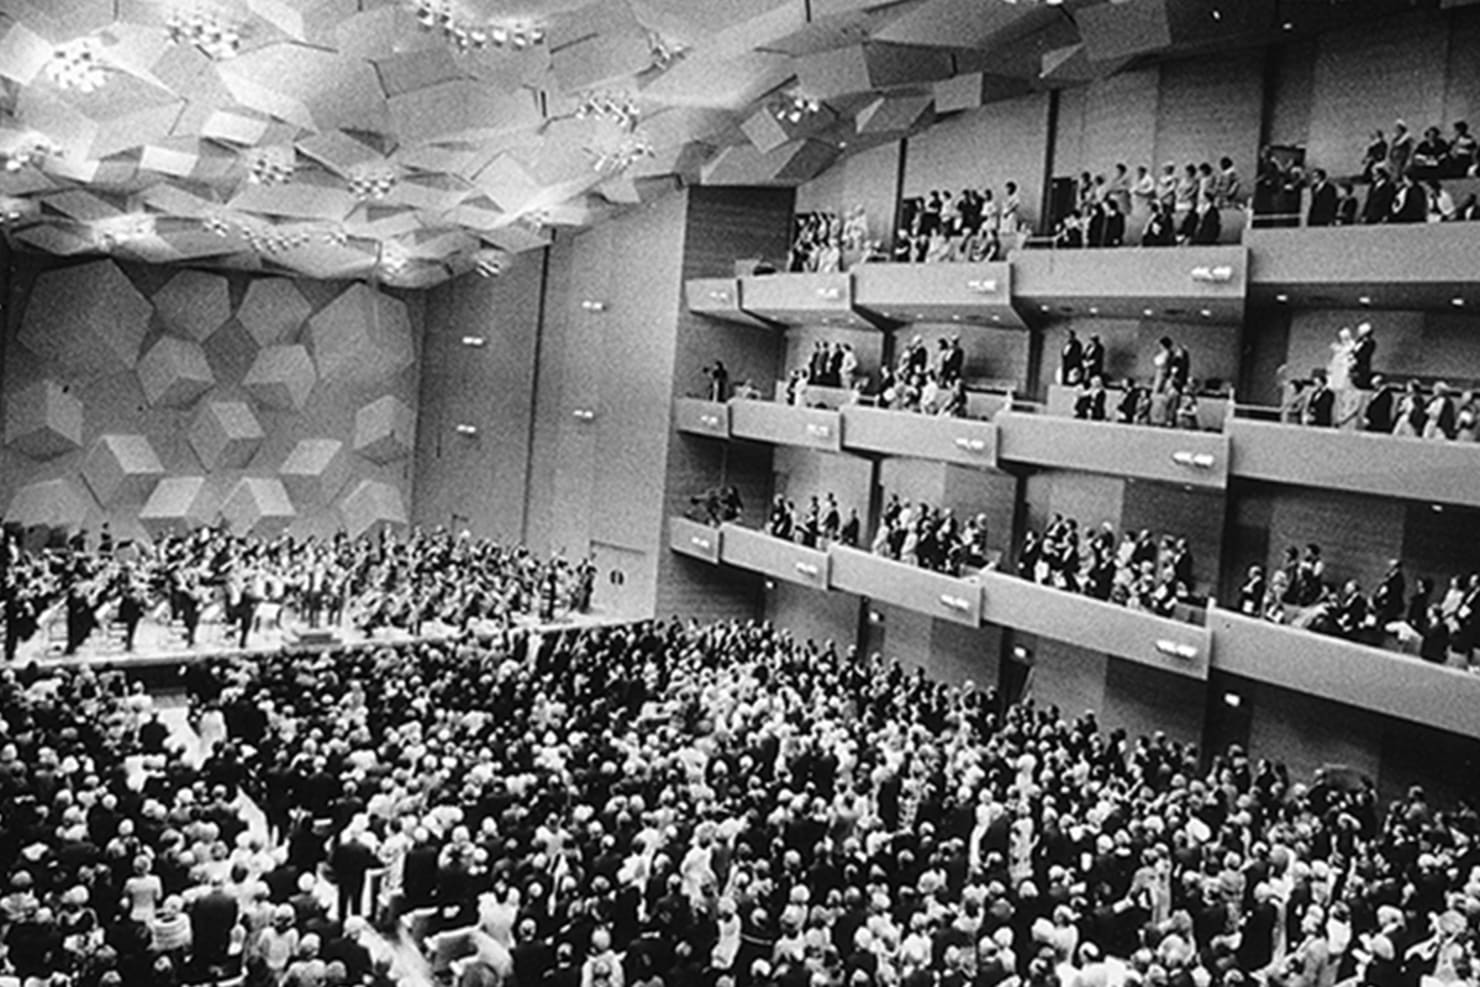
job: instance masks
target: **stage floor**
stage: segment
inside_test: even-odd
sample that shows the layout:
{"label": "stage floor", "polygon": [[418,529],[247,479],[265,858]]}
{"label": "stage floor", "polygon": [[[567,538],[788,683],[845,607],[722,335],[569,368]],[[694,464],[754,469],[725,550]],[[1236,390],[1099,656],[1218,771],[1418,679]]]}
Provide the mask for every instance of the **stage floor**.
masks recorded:
{"label": "stage floor", "polygon": [[[137,629],[134,651],[128,653],[123,647],[121,628],[111,628],[106,635],[97,630],[74,656],[64,655],[64,640],[48,638],[42,630],[18,648],[14,665],[21,666],[34,662],[41,668],[84,665],[106,665],[119,668],[143,668],[191,663],[215,658],[273,654],[290,647],[349,647],[402,643],[413,640],[441,641],[455,635],[448,629],[437,629],[416,637],[398,629],[383,629],[370,636],[349,625],[319,629],[333,631],[333,641],[298,640],[299,632],[314,633],[292,622],[282,627],[265,627],[251,632],[244,648],[239,645],[239,627],[213,623],[200,625],[194,646],[186,646],[183,629],[145,620]],[[542,623],[532,617],[516,622],[516,627],[542,632],[623,623],[632,619],[595,612],[565,616],[552,622]]]}

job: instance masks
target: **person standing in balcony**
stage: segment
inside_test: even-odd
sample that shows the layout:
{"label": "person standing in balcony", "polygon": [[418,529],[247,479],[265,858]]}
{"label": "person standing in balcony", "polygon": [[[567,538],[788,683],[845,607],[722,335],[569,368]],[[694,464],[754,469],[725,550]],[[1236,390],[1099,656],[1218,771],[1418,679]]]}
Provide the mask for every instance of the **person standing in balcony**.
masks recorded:
{"label": "person standing in balcony", "polygon": [[1150,216],[1142,234],[1142,245],[1149,247],[1171,246],[1175,243],[1176,235],[1170,216],[1170,211],[1161,202],[1153,201],[1150,206]]}
{"label": "person standing in balcony", "polygon": [[1421,437],[1424,433],[1427,421],[1426,403],[1419,389],[1418,381],[1409,380],[1403,397],[1399,400],[1393,426],[1392,434],[1399,437]]}
{"label": "person standing in balcony", "polygon": [[1374,392],[1364,411],[1364,431],[1389,434],[1393,431],[1396,399],[1396,389],[1380,375],[1371,375],[1370,388]]}
{"label": "person standing in balcony", "polygon": [[1313,387],[1306,398],[1304,412],[1304,424],[1317,427],[1332,427],[1334,420],[1335,393],[1328,385],[1327,371],[1317,369],[1313,375]]}
{"label": "person standing in balcony", "polygon": [[1354,187],[1351,182],[1342,182],[1339,187],[1340,191],[1336,209],[1336,225],[1341,226],[1356,225],[1359,212]]}
{"label": "person standing in balcony", "polygon": [[1005,195],[1001,210],[1000,230],[1005,235],[1015,234],[1020,228],[1022,219],[1021,214],[1021,203],[1017,183],[1009,181],[1005,185]]}
{"label": "person standing in balcony", "polygon": [[1362,221],[1366,224],[1376,224],[1390,221],[1397,193],[1396,186],[1392,183],[1391,173],[1386,165],[1378,165],[1374,170],[1374,176],[1362,212]]}
{"label": "person standing in balcony", "polygon": [[1059,376],[1059,382],[1066,386],[1073,386],[1080,383],[1082,371],[1083,347],[1079,340],[1075,331],[1070,329],[1065,343],[1061,351],[1061,358]]}
{"label": "person standing in balcony", "polygon": [[1387,164],[1393,175],[1401,176],[1406,173],[1413,157],[1414,151],[1414,140],[1404,121],[1400,119],[1394,123],[1394,134],[1388,148]]}
{"label": "person standing in balcony", "polygon": [[1124,163],[1116,163],[1115,172],[1109,183],[1106,193],[1106,201],[1114,203],[1123,216],[1129,214],[1131,207],[1132,183],[1127,167]]}
{"label": "person standing in balcony", "polygon": [[1325,169],[1315,168],[1312,173],[1313,180],[1311,184],[1309,209],[1307,215],[1307,225],[1312,227],[1332,225],[1336,223],[1339,196],[1336,187],[1330,182]]}
{"label": "person standing in balcony", "polygon": [[1416,183],[1411,173],[1401,173],[1391,210],[1391,222],[1405,224],[1426,222],[1428,214],[1428,198],[1423,188]]}
{"label": "person standing in balcony", "polygon": [[1363,322],[1357,326],[1350,353],[1349,374],[1352,387],[1363,390],[1370,389],[1373,381],[1372,360],[1377,346],[1371,322]]}
{"label": "person standing in balcony", "polygon": [[1450,390],[1447,384],[1441,381],[1435,384],[1430,398],[1425,409],[1426,421],[1422,438],[1445,440],[1453,438],[1455,434],[1456,416],[1454,404],[1450,396]]}
{"label": "person standing in balcony", "polygon": [[1102,245],[1106,247],[1118,247],[1123,245],[1125,236],[1126,220],[1126,213],[1122,211],[1116,198],[1110,198],[1105,204],[1105,210]]}

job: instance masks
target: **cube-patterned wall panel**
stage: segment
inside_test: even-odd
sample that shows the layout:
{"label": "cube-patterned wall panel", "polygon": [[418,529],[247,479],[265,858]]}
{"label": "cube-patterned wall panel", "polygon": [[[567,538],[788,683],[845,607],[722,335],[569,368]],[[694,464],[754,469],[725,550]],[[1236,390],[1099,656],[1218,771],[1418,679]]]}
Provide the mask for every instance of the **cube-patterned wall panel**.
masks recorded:
{"label": "cube-patterned wall panel", "polygon": [[280,410],[302,410],[317,380],[317,374],[312,360],[306,347],[300,345],[268,346],[258,354],[243,380],[243,385],[254,398],[265,406]]}
{"label": "cube-patterned wall panel", "polygon": [[284,461],[278,472],[295,505],[321,504],[330,502],[348,480],[351,464],[349,455],[344,443],[334,439],[320,438],[300,440]]}
{"label": "cube-patterned wall panel", "polygon": [[393,395],[387,395],[363,407],[355,415],[354,450],[371,461],[383,465],[409,456],[414,447],[415,437],[415,412]]}
{"label": "cube-patterned wall panel", "polygon": [[415,361],[415,347],[409,314],[403,302],[375,291],[357,282],[309,320],[309,335],[318,372],[325,381],[365,384],[397,374]]}
{"label": "cube-patterned wall panel", "polygon": [[229,285],[223,276],[186,269],[177,274],[153,295],[153,304],[165,326],[198,342],[206,339],[224,324],[231,315]]}
{"label": "cube-patterned wall panel", "polygon": [[291,280],[284,278],[273,277],[255,279],[250,282],[236,318],[260,347],[265,347],[293,341],[311,313],[311,306]]}
{"label": "cube-patterned wall panel", "polygon": [[399,527],[408,524],[406,508],[400,489],[384,482],[375,480],[362,480],[341,502],[340,509],[346,532],[352,537],[359,537],[384,525]]}
{"label": "cube-patterned wall panel", "polygon": [[244,468],[255,454],[265,437],[263,429],[249,406],[243,401],[212,401],[203,404],[189,427],[188,440],[203,465],[210,470]]}
{"label": "cube-patterned wall panel", "polygon": [[58,528],[78,528],[84,525],[90,509],[89,499],[78,491],[73,481],[62,477],[24,485],[16,491],[5,512],[6,520],[26,527],[43,526]]}
{"label": "cube-patterned wall panel", "polygon": [[165,335],[159,339],[140,360],[136,371],[147,401],[153,407],[187,408],[215,385],[215,378],[204,350],[198,343]]}
{"label": "cube-patterned wall panel", "polygon": [[82,467],[83,479],[100,504],[107,507],[121,501],[143,501],[165,472],[161,461],[147,438],[143,435],[112,434],[102,436],[94,443]]}
{"label": "cube-patterned wall panel", "polygon": [[248,477],[237,482],[223,500],[220,510],[221,517],[234,533],[271,537],[280,534],[295,517],[295,512],[283,483],[276,478]]}
{"label": "cube-patterned wall panel", "polygon": [[5,444],[34,459],[47,460],[81,447],[83,432],[83,406],[62,384],[51,380],[42,380],[24,388],[7,399],[5,411]]}
{"label": "cube-patterned wall panel", "polygon": [[154,309],[112,261],[98,261],[42,272],[34,282],[18,339],[30,352],[59,364],[69,373],[81,376],[96,376],[134,368]]}
{"label": "cube-patterned wall panel", "polygon": [[184,533],[212,522],[216,513],[211,508],[206,478],[202,476],[175,476],[165,478],[157,484],[138,514],[138,520],[152,537],[158,538],[164,535]]}

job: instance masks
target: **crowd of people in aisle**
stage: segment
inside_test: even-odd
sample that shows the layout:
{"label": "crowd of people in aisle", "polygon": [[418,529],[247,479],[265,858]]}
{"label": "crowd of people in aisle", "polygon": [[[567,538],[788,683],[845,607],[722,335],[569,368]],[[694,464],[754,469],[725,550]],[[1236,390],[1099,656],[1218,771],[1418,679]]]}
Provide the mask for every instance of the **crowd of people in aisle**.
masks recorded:
{"label": "crowd of people in aisle", "polygon": [[1356,579],[1330,580],[1320,546],[1312,543],[1303,550],[1290,545],[1276,566],[1251,565],[1238,591],[1238,608],[1243,614],[1372,645],[1389,645],[1405,651],[1415,651],[1427,661],[1463,668],[1472,667],[1472,653],[1480,641],[1480,572],[1451,576],[1442,595],[1436,596],[1434,579],[1418,576],[1410,593],[1407,574],[1400,559],[1392,559],[1369,595]]}
{"label": "crowd of people in aisle", "polygon": [[873,554],[956,577],[962,577],[995,566],[997,555],[988,545],[988,520],[983,512],[960,520],[950,507],[933,507],[923,501],[911,504],[893,493],[885,503],[871,547]]}
{"label": "crowd of people in aisle", "polygon": [[1094,529],[1055,513],[1041,531],[1028,531],[1017,557],[1017,573],[1024,578],[1040,584],[1164,616],[1174,616],[1177,606],[1200,604],[1189,541],[1184,537],[1126,530],[1118,536],[1109,521]]}
{"label": "crowd of people in aisle", "polygon": [[75,654],[115,624],[121,628],[123,651],[133,651],[139,626],[149,620],[177,630],[185,647],[195,647],[202,625],[219,625],[224,640],[245,648],[257,630],[283,627],[285,614],[310,627],[351,627],[366,635],[390,628],[416,634],[432,622],[457,631],[479,622],[505,624],[525,613],[552,619],[557,612],[589,610],[595,574],[591,560],[539,559],[525,549],[439,529],[415,529],[401,538],[387,528],[372,536],[353,538],[341,533],[331,538],[261,537],[233,534],[223,525],[161,536],[152,544],[116,541],[105,522],[95,542],[84,528],[73,532],[64,543],[27,549],[23,530],[6,528],[5,623],[7,661],[24,642],[56,625],[66,628],[64,654]]}
{"label": "crowd of people in aisle", "polygon": [[[0,672],[4,822],[0,976],[56,987],[167,987],[240,978],[245,987],[491,985],[570,987],[964,987],[968,985],[1315,985],[1345,980],[1373,987],[1472,985],[1480,902],[1480,817],[1470,805],[1442,809],[1417,788],[1384,807],[1370,781],[1333,771],[1306,783],[1236,747],[1201,761],[1196,748],[1160,734],[1141,738],[1027,703],[1003,705],[993,690],[934,682],[875,656],[797,641],[765,624],[667,622],[465,644],[419,641],[331,654],[292,653],[209,665],[191,681],[201,724],[219,731],[201,759],[185,755],[118,674],[66,669],[35,683]],[[242,826],[237,791],[261,804],[267,823]]]}
{"label": "crowd of people in aisle", "polygon": [[816,494],[809,497],[806,509],[800,511],[794,500],[779,494],[774,497],[766,523],[766,530],[771,536],[799,544],[806,548],[823,549],[834,542],[849,547],[858,545],[861,523],[856,507],[850,507],[845,518],[834,494],[828,491],[820,501]]}

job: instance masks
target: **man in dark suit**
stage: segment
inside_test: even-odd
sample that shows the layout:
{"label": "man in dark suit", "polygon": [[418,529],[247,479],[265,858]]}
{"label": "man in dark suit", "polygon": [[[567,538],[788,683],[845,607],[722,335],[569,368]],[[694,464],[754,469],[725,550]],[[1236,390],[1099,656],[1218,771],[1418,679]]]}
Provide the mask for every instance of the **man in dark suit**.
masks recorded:
{"label": "man in dark suit", "polygon": [[1393,419],[1396,390],[1379,375],[1372,375],[1369,385],[1375,392],[1366,407],[1364,415],[1364,427],[1366,431],[1387,434],[1391,434],[1394,424]]}
{"label": "man in dark suit", "polygon": [[1060,383],[1067,385],[1073,385],[1079,383],[1082,378],[1082,370],[1083,348],[1074,330],[1070,329],[1065,343],[1061,351]]}
{"label": "man in dark suit", "polygon": [[1097,421],[1106,420],[1106,393],[1103,378],[1096,374],[1075,399],[1074,416],[1078,419]]}
{"label": "man in dark suit", "polygon": [[1216,245],[1221,237],[1221,217],[1218,207],[1210,201],[1206,201],[1199,211],[1196,230],[1191,241],[1196,245]]}
{"label": "man in dark suit", "polygon": [[1305,424],[1318,427],[1332,427],[1333,417],[1335,394],[1329,387],[1326,373],[1322,369],[1314,372],[1314,386],[1305,404]]}
{"label": "man in dark suit", "polygon": [[1372,386],[1372,362],[1376,347],[1376,343],[1373,334],[1371,323],[1363,322],[1356,327],[1356,338],[1352,350],[1350,376],[1354,387],[1365,390]]}
{"label": "man in dark suit", "polygon": [[1366,224],[1376,224],[1390,221],[1396,194],[1396,189],[1385,166],[1378,166],[1374,171],[1375,176],[1363,208],[1362,221]]}
{"label": "man in dark suit", "polygon": [[224,877],[219,872],[211,877],[207,891],[191,901],[188,911],[192,933],[192,951],[202,971],[227,963],[233,927],[236,923],[239,909],[236,898],[224,890]]}
{"label": "man in dark suit", "polygon": [[1400,179],[1393,204],[1391,221],[1397,223],[1423,223],[1428,219],[1428,201],[1426,192],[1413,178],[1410,174],[1404,174]]}
{"label": "man in dark suit", "polygon": [[1329,226],[1335,223],[1337,211],[1338,195],[1336,187],[1330,182],[1325,169],[1315,168],[1312,173],[1311,196],[1307,219],[1307,226]]}
{"label": "man in dark suit", "polygon": [[1094,333],[1084,345],[1081,358],[1082,375],[1086,380],[1104,376],[1105,348],[1100,336]]}
{"label": "man in dark suit", "polygon": [[1105,211],[1103,238],[1103,247],[1117,247],[1124,244],[1126,217],[1114,199],[1107,199],[1105,205]]}

